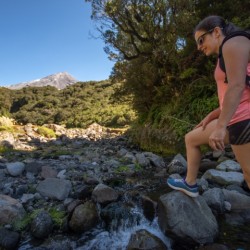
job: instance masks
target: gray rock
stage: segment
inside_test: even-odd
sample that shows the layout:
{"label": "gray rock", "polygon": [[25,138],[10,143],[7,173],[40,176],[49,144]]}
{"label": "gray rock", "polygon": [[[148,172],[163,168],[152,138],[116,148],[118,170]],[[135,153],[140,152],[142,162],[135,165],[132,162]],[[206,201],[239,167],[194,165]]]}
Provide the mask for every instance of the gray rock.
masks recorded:
{"label": "gray rock", "polygon": [[217,151],[213,151],[212,156],[213,154],[213,158],[217,159],[223,155],[223,151],[219,150],[215,150]]}
{"label": "gray rock", "polygon": [[225,211],[225,203],[224,205],[225,198],[224,194],[222,190],[218,188],[212,188],[203,193],[202,197],[204,198],[208,205],[212,210],[217,212],[219,214],[223,214]]}
{"label": "gray rock", "polygon": [[118,194],[115,190],[103,184],[98,184],[94,189],[92,193],[92,199],[97,202],[101,204],[107,204],[109,203],[117,200],[119,195]]}
{"label": "gray rock", "polygon": [[65,179],[66,177],[65,172],[66,174],[66,170],[64,169],[62,170],[57,174],[57,178],[61,179]]}
{"label": "gray rock", "polygon": [[170,175],[171,174],[177,173],[181,175],[181,174],[185,174],[187,170],[187,163],[184,157],[180,154],[178,154],[178,156],[177,154],[169,164],[167,167],[167,171]]}
{"label": "gray rock", "polygon": [[49,213],[45,211],[42,211],[38,213],[31,223],[31,233],[35,238],[42,239],[46,238],[51,232],[53,228],[53,223],[52,219],[49,214]]}
{"label": "gray rock", "polygon": [[233,185],[229,185],[225,188],[228,190],[234,190],[240,193],[245,195],[250,196],[250,193],[245,191],[243,188],[235,184],[231,184]]}
{"label": "gray rock", "polygon": [[206,171],[202,177],[203,178],[207,180],[210,180],[218,184],[223,185],[237,184],[237,185],[241,186],[244,180],[244,178],[242,173],[234,172],[227,172],[211,169],[207,171]]}
{"label": "gray rock", "polygon": [[249,210],[250,208],[250,197],[240,193],[236,191],[232,191],[224,189],[221,191],[223,191],[225,198],[225,200],[229,202],[231,205],[231,211],[234,212],[241,212],[245,210]]}
{"label": "gray rock", "polygon": [[76,244],[72,244],[69,239],[68,239],[63,235],[59,235],[51,237],[50,237],[44,240],[42,244],[37,247],[32,247],[33,250],[72,250],[76,249]]}
{"label": "gray rock", "polygon": [[0,245],[1,249],[16,249],[20,239],[20,237],[19,233],[8,230],[4,228],[0,228]]}
{"label": "gray rock", "polygon": [[21,198],[21,203],[26,203],[30,201],[34,200],[34,194],[23,194],[23,196]]}
{"label": "gray rock", "polygon": [[180,154],[177,154],[174,158],[173,160],[179,161],[184,167],[187,167],[187,162],[185,158]]}
{"label": "gray rock", "polygon": [[51,198],[52,199],[63,200],[67,198],[70,192],[72,187],[71,182],[67,180],[63,180],[55,178],[48,178],[43,181],[40,182],[37,187],[37,192],[39,192],[42,196]]}
{"label": "gray rock", "polygon": [[122,148],[117,152],[117,154],[120,158],[121,157],[125,156],[128,152],[126,149]]}
{"label": "gray rock", "polygon": [[206,179],[202,178],[198,179],[197,178],[197,183],[200,191],[203,192],[208,190],[209,189],[209,185]]}
{"label": "gray rock", "polygon": [[216,237],[218,233],[218,225],[216,220],[211,210],[208,206],[204,199],[200,196],[194,199],[189,197],[181,192],[174,191],[160,197],[159,202],[159,207],[158,222],[161,229],[167,236],[171,235],[175,238],[184,242],[190,240],[197,244],[212,243]]}
{"label": "gray rock", "polygon": [[106,163],[105,163],[108,168],[117,168],[122,164],[120,162],[114,159],[109,159],[111,160],[106,161]]}
{"label": "gray rock", "polygon": [[6,165],[8,173],[12,176],[17,176],[21,175],[25,168],[25,164],[21,162],[14,162],[10,163],[7,163]]}
{"label": "gray rock", "polygon": [[35,174],[33,175],[38,175],[41,171],[43,164],[41,162],[33,161],[35,160],[28,162],[27,161],[25,168],[26,171]]}
{"label": "gray rock", "polygon": [[98,223],[98,215],[96,207],[94,203],[89,201],[82,204],[80,205],[75,208],[71,218],[69,222],[69,225],[72,230],[76,232],[83,232],[89,230],[93,227]]}
{"label": "gray rock", "polygon": [[9,196],[3,195],[0,194],[0,225],[7,224],[9,224],[16,219],[20,219],[24,217],[25,213],[25,211],[22,205],[18,200],[14,199]]}
{"label": "gray rock", "polygon": [[70,160],[74,157],[71,155],[60,155],[59,158],[59,160],[63,161],[66,160]]}
{"label": "gray rock", "polygon": [[135,155],[136,161],[141,167],[148,167],[150,165],[150,161],[147,159],[143,153],[138,153]]}
{"label": "gray rock", "polygon": [[125,154],[127,155],[124,156],[124,158],[128,163],[132,163],[136,162],[136,158],[135,157],[132,153],[129,152]]}
{"label": "gray rock", "polygon": [[35,183],[36,182],[36,178],[33,173],[29,172],[26,173],[26,178],[28,179],[28,183]]}
{"label": "gray rock", "polygon": [[224,201],[224,206],[226,211],[229,212],[230,212],[232,207],[230,203],[228,201]]}
{"label": "gray rock", "polygon": [[218,164],[218,162],[209,160],[210,159],[203,159],[200,164],[200,166],[199,171],[203,173],[210,169],[215,169]]}
{"label": "gray rock", "polygon": [[216,168],[217,170],[231,172],[229,171],[241,172],[241,169],[240,164],[232,160],[228,160],[221,162]]}
{"label": "gray rock", "polygon": [[162,240],[157,237],[146,230],[145,229],[141,229],[132,234],[129,241],[128,245],[126,249],[129,250],[141,249],[142,250],[166,250],[168,249],[162,241]]}
{"label": "gray rock", "polygon": [[43,179],[50,178],[56,178],[57,174],[57,171],[55,169],[48,166],[42,166],[41,171],[41,177],[45,178]]}
{"label": "gray rock", "polygon": [[147,157],[152,165],[159,168],[163,168],[165,167],[165,163],[162,157],[159,156],[151,152],[146,152],[144,153],[145,157]]}

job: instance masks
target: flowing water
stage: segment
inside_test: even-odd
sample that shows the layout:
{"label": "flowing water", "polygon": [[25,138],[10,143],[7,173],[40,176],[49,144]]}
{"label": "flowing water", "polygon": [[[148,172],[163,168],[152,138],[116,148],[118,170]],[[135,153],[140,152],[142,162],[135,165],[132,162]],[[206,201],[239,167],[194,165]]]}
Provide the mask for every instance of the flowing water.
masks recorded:
{"label": "flowing water", "polygon": [[[39,249],[82,250],[125,250],[132,234],[139,230],[144,229],[161,239],[169,250],[173,250],[171,247],[170,241],[161,231],[158,225],[157,218],[152,221],[146,219],[140,206],[136,206],[131,210],[129,218],[128,215],[118,219],[113,217],[108,227],[104,223],[100,224],[94,229],[80,235],[69,235],[69,234],[53,236],[53,238],[49,239],[45,244],[36,240],[28,238],[24,241],[18,249],[21,250],[30,250],[35,248]],[[220,234],[215,243],[220,243],[225,245],[231,250],[250,250],[250,225],[240,226],[231,226],[225,223],[225,218],[221,217],[218,221],[219,222]],[[157,201],[159,196],[170,191],[164,184],[153,191],[152,190],[147,194],[152,200]],[[128,202],[131,201],[128,197],[124,202]]]}
{"label": "flowing water", "polygon": [[111,250],[109,249],[116,250],[125,250],[128,244],[131,235],[135,232],[141,229],[145,229],[162,240],[167,247],[167,249],[171,250],[170,242],[168,238],[163,234],[159,228],[156,218],[151,222],[146,219],[143,215],[142,211],[139,208],[133,209],[134,217],[135,218],[132,223],[125,220],[120,224],[115,224],[118,222],[115,220],[113,220],[111,225],[113,229],[109,232],[104,230],[97,231],[94,239],[89,240],[83,245],[75,249],[80,250]]}
{"label": "flowing water", "polygon": [[131,235],[135,232],[141,229],[144,229],[156,236],[162,240],[166,246],[168,250],[172,250],[170,244],[170,240],[163,234],[159,228],[156,218],[151,222],[145,218],[141,209],[137,207],[137,208],[132,209],[133,216],[133,220],[129,219],[119,220],[113,219],[109,231],[106,230],[104,225],[100,225],[96,228],[90,231],[83,234],[79,237],[74,236],[66,235],[60,237],[56,237],[50,240],[49,247],[44,244],[39,248],[39,242],[30,240],[32,239],[27,239],[26,242],[23,242],[22,246],[17,249],[22,250],[31,250],[38,246],[38,249],[58,249],[59,245],[61,250],[67,249],[82,250],[125,250],[129,242]]}

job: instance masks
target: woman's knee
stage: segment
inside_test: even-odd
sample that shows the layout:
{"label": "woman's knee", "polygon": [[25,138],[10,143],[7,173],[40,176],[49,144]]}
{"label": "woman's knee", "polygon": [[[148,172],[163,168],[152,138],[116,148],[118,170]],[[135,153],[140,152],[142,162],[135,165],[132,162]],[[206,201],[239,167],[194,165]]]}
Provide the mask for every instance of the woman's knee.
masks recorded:
{"label": "woman's knee", "polygon": [[195,140],[196,141],[195,137],[195,133],[193,131],[193,130],[189,132],[185,135],[185,144],[188,145],[194,144]]}
{"label": "woman's knee", "polygon": [[206,131],[202,130],[199,128],[198,128],[191,131],[185,135],[185,144],[187,145],[194,146],[198,146],[203,145],[208,143],[208,138]]}

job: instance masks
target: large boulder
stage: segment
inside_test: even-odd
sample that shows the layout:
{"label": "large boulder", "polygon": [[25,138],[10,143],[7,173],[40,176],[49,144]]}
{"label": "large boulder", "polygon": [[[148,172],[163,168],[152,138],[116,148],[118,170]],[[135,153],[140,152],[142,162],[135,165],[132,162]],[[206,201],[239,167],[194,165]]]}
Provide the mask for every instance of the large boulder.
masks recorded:
{"label": "large boulder", "polygon": [[217,214],[222,214],[224,213],[226,209],[225,208],[225,198],[224,194],[222,190],[218,188],[213,188],[204,192],[202,196],[204,198],[208,205],[212,210],[214,212]]}
{"label": "large boulder", "polygon": [[51,232],[53,228],[53,222],[51,217],[48,212],[44,211],[42,211],[38,213],[32,221],[31,224],[31,233],[35,238],[42,239],[46,238]]}
{"label": "large boulder", "polygon": [[241,186],[244,180],[243,174],[238,172],[227,172],[213,169],[209,169],[211,170],[206,171],[202,177],[203,178],[211,182],[213,182],[223,186],[225,185],[225,186],[229,185],[234,184]]}
{"label": "large boulder", "polygon": [[228,190],[224,189],[222,190],[225,197],[225,200],[229,202],[231,205],[231,212],[237,212],[250,211],[250,197],[246,195],[245,195],[233,190]]}
{"label": "large boulder", "polygon": [[95,204],[92,202],[88,201],[83,204],[80,205],[75,208],[69,223],[70,228],[75,232],[79,232],[80,233],[89,230],[97,224],[99,220],[98,213]]}
{"label": "large boulder", "polygon": [[159,212],[158,219],[159,225],[161,229],[167,236],[171,237],[175,240],[185,242],[185,244],[199,244],[212,243],[216,237],[218,233],[218,225],[216,219],[213,214],[211,210],[208,206],[205,200],[200,196],[194,199],[178,191],[174,191],[164,195],[159,198]]}
{"label": "large boulder", "polygon": [[241,169],[240,164],[235,161],[231,160],[226,160],[222,162],[215,168],[218,170],[222,171],[231,172],[229,171],[241,172]]}
{"label": "large boulder", "polygon": [[71,182],[68,180],[64,180],[56,178],[48,178],[43,181],[40,182],[37,187],[37,190],[42,196],[52,198],[50,199],[62,200],[66,199],[68,196],[71,190],[72,186]]}
{"label": "large boulder", "polygon": [[0,195],[0,225],[5,224],[9,224],[14,220],[23,218],[26,213],[21,203],[17,200],[12,198],[12,197],[5,195]]}
{"label": "large boulder", "polygon": [[92,199],[96,202],[100,203],[101,204],[107,204],[111,202],[116,201],[118,199],[119,195],[115,190],[108,186],[103,184],[98,184],[94,189],[92,195]]}

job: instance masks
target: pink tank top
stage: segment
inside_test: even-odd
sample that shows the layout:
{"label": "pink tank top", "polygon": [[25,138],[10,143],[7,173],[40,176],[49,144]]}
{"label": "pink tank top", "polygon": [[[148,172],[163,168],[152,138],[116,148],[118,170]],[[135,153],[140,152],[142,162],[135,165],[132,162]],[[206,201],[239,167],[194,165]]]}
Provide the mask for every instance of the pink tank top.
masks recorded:
{"label": "pink tank top", "polygon": [[[250,119],[250,87],[246,86],[244,90],[241,98],[240,103],[236,111],[233,116],[228,125],[229,125],[248,119]],[[227,83],[224,83],[225,78],[225,74],[220,68],[219,64],[219,60],[218,59],[214,75],[217,85],[217,89],[220,107],[221,110],[222,108],[224,98],[228,85]],[[250,75],[250,63],[248,63],[247,70],[247,74]]]}

